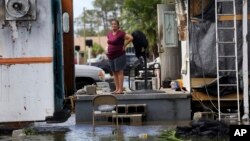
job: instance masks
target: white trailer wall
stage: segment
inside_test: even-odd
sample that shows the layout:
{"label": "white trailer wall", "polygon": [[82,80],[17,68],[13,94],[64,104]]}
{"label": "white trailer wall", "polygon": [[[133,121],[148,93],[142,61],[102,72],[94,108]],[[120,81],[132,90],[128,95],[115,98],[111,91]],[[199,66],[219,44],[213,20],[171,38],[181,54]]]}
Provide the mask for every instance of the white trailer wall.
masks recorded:
{"label": "white trailer wall", "polygon": [[5,15],[6,13],[4,0],[0,0],[0,122],[34,121],[39,120],[45,120],[45,117],[54,115],[54,96],[53,63],[53,52],[54,30],[53,25],[51,0],[36,0],[36,20],[29,20],[9,21],[5,20]]}

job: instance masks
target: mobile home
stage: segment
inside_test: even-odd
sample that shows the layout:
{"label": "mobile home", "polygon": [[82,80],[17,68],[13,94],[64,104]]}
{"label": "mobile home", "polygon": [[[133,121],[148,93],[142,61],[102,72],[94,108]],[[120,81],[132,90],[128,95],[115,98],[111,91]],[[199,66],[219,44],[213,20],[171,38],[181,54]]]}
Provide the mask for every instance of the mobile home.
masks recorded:
{"label": "mobile home", "polygon": [[[73,93],[74,89],[74,77],[73,54],[72,13],[72,0],[61,0],[1,0],[0,3],[0,114],[0,123],[32,121],[43,121],[47,119],[51,119],[59,113],[63,113],[65,97]],[[66,39],[70,40],[67,42],[64,40]],[[65,70],[67,70],[67,75],[65,74]]]}

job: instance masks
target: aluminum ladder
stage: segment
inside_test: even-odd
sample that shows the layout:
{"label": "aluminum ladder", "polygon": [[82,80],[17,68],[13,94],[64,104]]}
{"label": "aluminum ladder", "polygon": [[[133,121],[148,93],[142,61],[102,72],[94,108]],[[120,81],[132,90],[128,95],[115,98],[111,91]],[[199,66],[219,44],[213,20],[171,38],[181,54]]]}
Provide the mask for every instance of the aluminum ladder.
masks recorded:
{"label": "aluminum ladder", "polygon": [[[236,9],[235,0],[215,0],[215,18],[216,26],[215,24],[216,32],[216,52],[217,72],[217,87],[218,93],[217,91],[218,99],[218,115],[219,120],[221,120],[221,116],[226,116],[233,117],[238,119],[238,122],[240,122],[240,111],[239,94],[239,90],[238,69],[238,64],[237,59],[238,61],[237,52],[237,38],[236,17]],[[222,87],[236,87],[237,95],[237,113],[231,113],[225,114],[227,113],[221,113],[221,104],[220,91]],[[220,82],[220,78],[226,73],[229,73],[235,75],[235,83],[231,84],[224,84]],[[227,21],[218,21],[220,16],[232,16],[233,18],[233,24],[232,22],[230,26],[223,26],[223,22],[229,22]],[[231,31],[233,31],[230,33],[233,33],[231,41],[223,41],[219,35],[222,35],[219,33],[223,33]],[[220,12],[218,9],[219,3],[221,7],[225,4],[230,5],[232,5],[232,11],[228,13],[224,12]],[[228,59],[234,60],[235,65],[233,69],[225,68],[227,67],[223,68],[222,67],[225,62],[225,60],[229,60]],[[225,53],[230,49],[234,49],[234,53],[229,55]],[[219,51],[223,48],[224,52]],[[227,34],[221,34],[225,36]]]}

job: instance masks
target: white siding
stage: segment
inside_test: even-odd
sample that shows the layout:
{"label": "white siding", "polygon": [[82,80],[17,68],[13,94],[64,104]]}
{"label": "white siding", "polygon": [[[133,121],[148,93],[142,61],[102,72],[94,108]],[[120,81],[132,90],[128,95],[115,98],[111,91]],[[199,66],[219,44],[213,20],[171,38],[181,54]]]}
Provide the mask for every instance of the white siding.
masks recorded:
{"label": "white siding", "polygon": [[[14,64],[8,65],[0,64],[0,122],[28,121],[43,120],[48,116],[52,116],[54,111],[54,91],[53,68],[53,62],[47,63],[37,63],[26,64]],[[6,21],[0,16],[0,28],[0,38],[0,54],[2,59],[9,58],[38,57],[53,57],[53,30],[51,4],[51,0],[37,0],[37,19],[34,21],[18,21],[16,24],[17,31],[13,31],[8,21]],[[0,13],[3,11],[4,3],[0,2]]]}

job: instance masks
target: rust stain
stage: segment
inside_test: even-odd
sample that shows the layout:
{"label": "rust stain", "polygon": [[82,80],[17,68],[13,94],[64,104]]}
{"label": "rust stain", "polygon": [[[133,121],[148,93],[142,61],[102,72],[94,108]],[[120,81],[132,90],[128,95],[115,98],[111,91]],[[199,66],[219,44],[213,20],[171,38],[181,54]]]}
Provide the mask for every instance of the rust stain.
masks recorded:
{"label": "rust stain", "polygon": [[21,64],[30,64],[45,63],[50,63],[54,60],[53,59],[52,57],[25,57],[23,58],[0,58],[0,65],[6,65]]}

